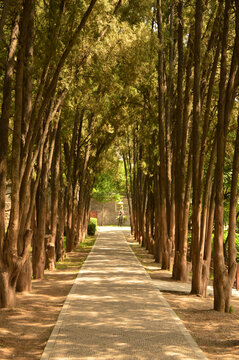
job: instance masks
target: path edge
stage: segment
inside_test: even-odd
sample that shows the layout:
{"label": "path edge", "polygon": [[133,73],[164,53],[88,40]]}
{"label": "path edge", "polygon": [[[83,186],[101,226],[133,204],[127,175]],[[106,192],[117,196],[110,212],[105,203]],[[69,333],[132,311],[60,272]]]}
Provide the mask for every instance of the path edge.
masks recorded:
{"label": "path edge", "polygon": [[101,232],[97,232],[96,235],[96,239],[94,244],[90,252],[82,265],[79,270],[72,286],[64,302],[53,329],[41,355],[40,360],[49,360],[52,352],[54,349],[57,338],[58,335],[62,325],[63,319],[68,309],[71,299],[72,294],[74,290],[77,285],[77,279],[78,279],[80,275],[80,271],[85,267],[88,260],[95,246],[100,233]]}
{"label": "path edge", "polygon": [[178,316],[172,308],[171,306],[165,298],[160,290],[158,285],[156,285],[134,252],[131,247],[128,243],[126,237],[123,232],[122,232],[125,238],[127,244],[137,261],[142,267],[148,279],[152,284],[154,288],[158,291],[159,295],[159,296],[162,300],[164,306],[168,308],[174,321],[179,328],[181,332],[184,336],[189,344],[194,350],[198,357],[202,360],[208,360],[207,356],[205,354],[194,339],[187,328],[185,326],[181,319]]}

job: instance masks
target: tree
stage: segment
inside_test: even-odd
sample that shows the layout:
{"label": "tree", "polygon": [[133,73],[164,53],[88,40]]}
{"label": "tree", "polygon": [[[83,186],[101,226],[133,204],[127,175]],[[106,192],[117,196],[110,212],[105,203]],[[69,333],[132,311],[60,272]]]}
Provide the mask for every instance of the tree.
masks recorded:
{"label": "tree", "polygon": [[[3,175],[2,179],[3,191],[6,187],[6,171],[8,150],[10,145],[12,146],[11,159],[11,187],[12,191],[10,220],[6,236],[4,232],[5,227],[3,223],[1,243],[1,267],[0,271],[1,283],[1,306],[5,307],[14,306],[16,285],[20,273],[25,263],[29,260],[32,231],[30,227],[34,208],[34,202],[37,186],[30,186],[34,170],[35,161],[42,151],[52,117],[56,109],[48,108],[54,96],[60,73],[70,52],[86,22],[97,0],[92,0],[88,8],[85,12],[80,23],[74,32],[61,56],[53,74],[46,84],[43,76],[39,88],[39,93],[36,97],[34,106],[32,106],[32,60],[34,3],[30,0],[24,0],[21,13],[19,7],[14,29],[11,40],[6,81],[7,85],[5,98],[9,104],[11,93],[11,85],[14,66],[13,59],[17,53],[15,95],[15,108],[13,124],[13,133],[12,144],[8,144],[8,126],[10,114],[2,112],[1,121],[6,120],[3,130],[5,140],[0,161],[3,166]],[[27,269],[19,286],[20,290],[29,289],[31,277]],[[47,120],[44,124],[44,116],[49,109]],[[18,44],[16,40],[16,31],[19,31]],[[2,215],[4,216],[5,210],[3,201]],[[32,190],[32,202],[28,201]],[[47,66],[42,73],[46,75],[47,71]],[[43,134],[39,137],[42,128],[43,123]],[[40,100],[43,94],[43,100],[40,105]],[[37,175],[35,185],[39,179]]]}

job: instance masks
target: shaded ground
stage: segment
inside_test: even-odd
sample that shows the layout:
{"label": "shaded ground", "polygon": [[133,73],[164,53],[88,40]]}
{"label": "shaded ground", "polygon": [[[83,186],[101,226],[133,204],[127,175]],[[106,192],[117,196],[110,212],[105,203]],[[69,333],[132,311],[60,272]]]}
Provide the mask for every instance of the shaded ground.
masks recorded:
{"label": "shaded ground", "polygon": [[8,310],[0,308],[0,359],[3,360],[15,359],[20,360],[36,360],[40,359],[43,350],[56,322],[58,316],[66,297],[68,294],[81,265],[82,265],[90,250],[93,243],[87,241],[83,246],[76,251],[68,254],[66,260],[58,264],[58,269],[51,272],[46,270],[44,280],[33,280],[33,291],[29,294],[21,294],[17,295],[17,308]]}
{"label": "shaded ground", "polygon": [[[3,360],[15,359],[20,360],[39,360],[57,319],[58,315],[80,267],[89,252],[90,247],[79,250],[68,255],[68,260],[58,265],[58,270],[51,272],[46,272],[45,279],[41,281],[33,280],[33,290],[31,294],[24,294],[18,295],[17,304],[17,308],[9,310],[0,309],[0,359]],[[209,297],[206,299],[178,292],[164,292],[164,296],[184,323],[198,344],[208,357],[210,359],[228,360],[239,359],[239,298],[234,297],[232,302],[233,314],[221,314],[212,310],[213,306],[213,298]],[[150,255],[135,242],[132,247],[143,264],[151,277],[156,280],[163,280],[166,282],[171,282],[171,276],[169,272],[159,270],[158,266]],[[133,241],[130,237],[129,242]]]}
{"label": "shaded ground", "polygon": [[[232,304],[232,314],[222,314],[213,310],[213,298],[212,296],[205,298],[187,294],[185,292],[175,291],[165,292],[164,290],[163,294],[171,306],[182,321],[200,347],[209,359],[224,359],[226,360],[239,359],[239,297],[233,297]],[[153,280],[157,283],[158,280],[172,282],[171,275],[168,271],[159,270],[159,265],[155,263],[152,256],[129,237],[128,240],[131,244],[133,250]]]}

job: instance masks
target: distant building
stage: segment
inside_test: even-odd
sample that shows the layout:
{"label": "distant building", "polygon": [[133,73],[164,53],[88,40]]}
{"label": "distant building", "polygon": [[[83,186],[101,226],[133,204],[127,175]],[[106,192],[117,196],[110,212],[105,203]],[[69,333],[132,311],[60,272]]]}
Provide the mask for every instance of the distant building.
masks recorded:
{"label": "distant building", "polygon": [[123,204],[124,216],[124,220],[123,225],[130,225],[129,213],[128,206],[128,202],[126,197],[124,198],[123,198],[121,202],[113,201],[111,201],[103,203],[95,200],[96,199],[91,199],[90,216],[92,217],[96,217],[97,219],[98,225],[102,226],[103,225],[118,225],[118,216],[121,204],[122,206]]}

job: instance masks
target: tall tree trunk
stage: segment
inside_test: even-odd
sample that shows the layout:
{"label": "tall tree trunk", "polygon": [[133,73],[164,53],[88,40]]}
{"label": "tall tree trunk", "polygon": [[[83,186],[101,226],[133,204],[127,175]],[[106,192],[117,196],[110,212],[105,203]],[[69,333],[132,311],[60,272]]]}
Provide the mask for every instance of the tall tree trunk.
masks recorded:
{"label": "tall tree trunk", "polygon": [[224,202],[223,185],[224,167],[225,145],[224,120],[225,110],[226,85],[227,67],[227,48],[229,24],[229,16],[231,4],[231,0],[226,0],[225,3],[224,22],[222,36],[221,70],[220,75],[219,93],[218,112],[217,139],[217,148],[216,179],[215,213],[215,224],[214,247],[214,309],[218,311],[224,312],[225,310],[226,301],[224,292],[225,272],[226,272],[225,267],[223,246],[224,238]]}
{"label": "tall tree trunk", "polygon": [[[37,215],[37,228],[33,238],[32,262],[33,268],[33,279],[43,279],[44,277],[45,264],[46,260],[45,247],[45,240],[46,218],[47,207],[48,191],[47,165],[48,159],[48,146],[44,150],[42,171],[39,184],[38,191],[38,197],[36,205]],[[41,169],[37,170],[41,172]]]}
{"label": "tall tree trunk", "polygon": [[51,269],[54,268],[55,261],[56,261],[55,257],[56,247],[57,227],[58,221],[59,196],[60,190],[60,168],[61,146],[61,140],[60,136],[61,130],[60,122],[56,134],[55,146],[52,163],[51,174],[52,175],[51,182],[51,238],[52,250],[54,249],[53,253],[53,257],[49,261],[49,265]]}
{"label": "tall tree trunk", "polygon": [[[51,166],[52,162],[53,154],[55,146],[55,141],[58,124],[58,122],[56,122],[52,131],[48,136],[43,152],[42,169],[40,164],[39,170],[41,175],[39,185],[38,192],[37,215],[37,230],[34,238],[33,247],[33,254],[32,258],[33,266],[33,277],[36,279],[44,277],[44,271],[46,262],[45,245],[46,226],[48,203],[48,179]],[[54,248],[54,243],[50,242],[48,245],[49,247]],[[50,264],[49,260],[46,264]],[[51,108],[49,111],[51,112]],[[52,257],[52,250],[51,255]]]}
{"label": "tall tree trunk", "polygon": [[146,244],[145,245],[147,250],[152,254],[153,254],[154,241],[153,238],[153,232],[152,234],[153,229],[154,211],[153,200],[154,200],[152,188],[152,179],[148,179],[147,184],[148,182],[148,190],[147,188],[148,198],[146,212],[146,220],[145,224],[146,230],[146,236],[145,240]]}
{"label": "tall tree trunk", "polygon": [[[19,17],[21,16],[17,15],[12,28],[11,36],[7,61],[4,81],[3,88],[3,96],[1,113],[0,122],[0,131],[1,135],[0,150],[0,271],[3,271],[4,264],[3,253],[3,248],[6,240],[5,235],[5,207],[6,189],[7,169],[8,147],[8,132],[10,113],[11,103],[12,99],[11,94],[14,69],[14,60],[16,53],[18,41],[19,27]],[[5,286],[2,288],[5,289]]]}
{"label": "tall tree trunk", "polygon": [[185,251],[184,240],[184,229],[183,225],[184,209],[184,196],[185,188],[184,190],[185,164],[185,160],[182,147],[183,145],[183,81],[184,65],[183,42],[183,5],[182,1],[178,1],[177,5],[178,25],[178,68],[177,91],[177,114],[176,131],[175,168],[176,179],[175,182],[175,258],[173,276],[175,279],[185,281],[187,276],[186,269],[186,260],[187,251]]}
{"label": "tall tree trunk", "polygon": [[76,147],[77,141],[77,137],[80,119],[79,114],[79,110],[77,107],[75,114],[74,126],[72,136],[71,144],[69,154],[68,154],[66,150],[66,145],[65,148],[65,155],[67,166],[67,177],[68,185],[66,189],[67,212],[66,243],[66,251],[71,252],[74,247],[74,218],[73,220],[74,212],[74,198],[73,175],[74,177],[73,170],[74,152]]}
{"label": "tall tree trunk", "polygon": [[[29,123],[32,109],[32,74],[33,52],[34,30],[34,5],[32,1],[28,1],[28,9],[26,17],[28,17],[28,23],[25,32],[27,32],[27,42],[25,46],[24,63],[23,83],[22,96],[22,118],[21,131],[22,135],[21,137],[22,147],[24,146],[25,137],[29,127]],[[21,254],[24,248],[24,234],[26,227],[28,212],[30,207],[30,203],[31,181],[29,181],[25,190],[20,189],[20,203],[25,203],[26,207],[20,206],[20,226],[18,240],[18,254]],[[32,267],[30,258],[30,254],[20,273],[17,280],[17,284],[16,289],[20,292],[27,291],[31,291],[32,287]],[[22,149],[21,150],[21,165],[22,167]],[[20,168],[20,174],[21,172],[21,167]]]}
{"label": "tall tree trunk", "polygon": [[126,185],[127,198],[128,202],[129,213],[129,217],[131,229],[131,233],[132,232],[133,226],[133,218],[132,209],[130,193],[129,183],[128,178],[128,174],[127,163],[125,154],[123,154],[124,167],[125,171]]}
{"label": "tall tree trunk", "polygon": [[85,210],[85,203],[84,205],[85,198],[84,193],[85,195],[87,184],[86,185],[87,174],[87,170],[88,164],[90,157],[91,144],[89,142],[86,147],[84,160],[83,167],[81,172],[80,185],[79,195],[78,208],[78,222],[77,235],[78,239],[77,240],[77,244],[83,241],[83,230]]}
{"label": "tall tree trunk", "polygon": [[237,263],[236,265],[236,260],[237,252],[235,244],[236,222],[237,207],[238,199],[238,186],[239,164],[239,115],[238,117],[238,121],[237,134],[235,144],[232,173],[231,188],[230,205],[229,218],[228,241],[228,272],[226,282],[224,282],[225,302],[225,312],[230,312],[230,306],[232,290],[235,278]]}
{"label": "tall tree trunk", "polygon": [[165,145],[165,140],[164,133],[165,135],[163,120],[164,99],[163,78],[163,48],[162,25],[162,17],[161,0],[157,0],[157,13],[158,35],[159,44],[158,57],[158,115],[159,137],[160,166],[160,215],[161,219],[160,220],[161,224],[160,229],[160,235],[162,243],[162,269],[170,269],[170,255],[168,251],[168,235],[167,212],[167,203],[166,190],[167,186],[166,175]]}
{"label": "tall tree trunk", "polygon": [[216,190],[215,180],[214,180],[211,194],[210,205],[207,218],[207,224],[205,238],[204,259],[202,273],[202,294],[205,298],[207,295],[207,288],[210,277],[211,263],[211,256],[212,240],[213,228],[214,224],[215,204],[215,188]]}
{"label": "tall tree trunk", "polygon": [[[203,260],[202,275],[202,295],[206,297],[207,291],[207,287],[210,275],[211,255],[211,244],[212,240],[209,236],[210,234],[212,235],[211,221],[213,220],[211,212],[214,214],[215,202],[215,185],[212,186],[214,165],[215,164],[216,146],[216,138],[214,141],[209,164],[206,177],[205,183],[205,187],[203,197],[203,201],[201,219],[200,247],[200,251],[204,254]],[[210,197],[211,199],[211,205],[210,202]]]}
{"label": "tall tree trunk", "polygon": [[[16,291],[16,283],[20,272],[27,261],[29,261],[30,251],[29,253],[30,248],[23,242],[26,240],[25,229],[20,235],[20,209],[19,205],[20,201],[20,165],[21,143],[23,108],[23,91],[24,67],[26,60],[26,55],[27,43],[29,38],[28,33],[28,26],[31,19],[32,7],[32,0],[25,0],[23,8],[20,23],[19,46],[17,57],[15,95],[15,111],[14,126],[12,145],[11,170],[11,207],[9,225],[7,235],[7,250],[9,259],[8,260],[8,265],[14,273],[7,276],[8,279],[11,279],[11,284],[8,286]],[[26,289],[31,288],[26,278],[25,284],[27,285]],[[29,241],[32,235],[29,229],[29,236],[27,236],[27,241]],[[24,253],[24,261],[15,260],[22,257]],[[29,277],[29,283],[31,280],[30,275]],[[17,266],[18,263],[22,265]]]}
{"label": "tall tree trunk", "polygon": [[155,260],[157,263],[161,263],[162,259],[162,253],[161,248],[162,248],[161,244],[160,233],[160,205],[159,207],[160,202],[160,198],[159,181],[159,177],[158,173],[155,173],[154,180],[154,196],[155,210],[154,208],[155,214],[154,218],[155,220],[154,242],[154,254]]}
{"label": "tall tree trunk", "polygon": [[[128,151],[128,155],[129,173],[129,181],[131,197],[131,213],[132,217],[131,224],[131,234],[134,235],[135,233],[135,215],[134,208],[135,210],[134,200],[133,183],[133,178],[132,163],[131,152],[129,147]],[[128,148],[129,146],[129,139],[127,139],[128,141]]]}
{"label": "tall tree trunk", "polygon": [[200,252],[200,225],[201,203],[201,195],[199,179],[200,174],[199,173],[200,130],[201,108],[201,96],[200,92],[201,70],[201,43],[202,21],[203,5],[202,0],[196,0],[195,21],[195,30],[194,53],[194,83],[193,90],[194,94],[193,105],[193,173],[193,182],[192,225],[192,268],[193,272],[191,293],[196,294],[201,294],[202,292],[201,280],[202,264],[202,252]]}
{"label": "tall tree trunk", "polygon": [[65,219],[65,202],[66,204],[65,198],[65,194],[63,178],[63,177],[62,155],[60,151],[60,175],[59,173],[60,179],[59,199],[58,204],[58,225],[56,241],[56,261],[60,261],[64,260],[65,256],[64,239]]}

